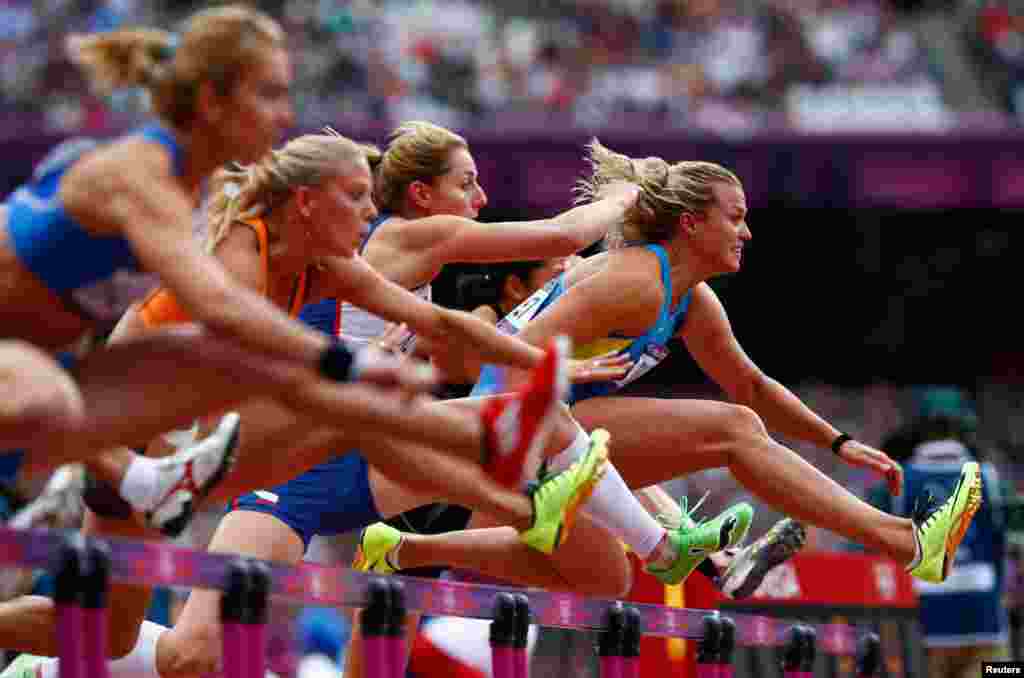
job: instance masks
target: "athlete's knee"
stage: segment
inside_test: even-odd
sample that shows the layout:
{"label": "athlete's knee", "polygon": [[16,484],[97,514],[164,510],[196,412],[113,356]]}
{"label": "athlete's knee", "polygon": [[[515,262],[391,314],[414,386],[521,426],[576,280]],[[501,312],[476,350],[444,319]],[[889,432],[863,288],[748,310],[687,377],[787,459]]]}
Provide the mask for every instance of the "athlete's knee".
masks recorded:
{"label": "athlete's knee", "polygon": [[726,458],[723,462],[726,466],[731,464],[734,456],[749,451],[757,449],[760,444],[768,439],[767,429],[759,415],[749,407],[727,403],[722,403],[718,415],[715,419],[715,435],[719,447]]}
{"label": "athlete's knee", "polygon": [[602,597],[619,599],[627,597],[633,585],[633,573],[632,566],[628,558],[623,557],[617,565],[617,567],[609,568],[610,572],[607,578],[606,591],[598,595]]}
{"label": "athlete's knee", "polygon": [[768,433],[767,428],[760,416],[752,409],[743,405],[730,405],[730,417],[732,427],[738,436],[746,438],[756,438],[767,437]]}
{"label": "athlete's knee", "polygon": [[575,540],[576,544],[566,544],[566,548],[579,545],[579,549],[567,553],[577,554],[564,556],[569,560],[561,560],[561,566],[557,568],[560,575],[567,580],[574,591],[583,595],[605,598],[620,598],[626,596],[633,585],[633,574],[631,562],[618,539],[586,518],[578,522],[569,537],[570,541]]}
{"label": "athlete's knee", "polygon": [[600,568],[596,568],[592,575],[577,583],[573,587],[575,592],[582,595],[601,598],[620,599],[628,596],[633,584],[633,573],[630,561],[623,553],[621,558],[616,559],[615,562],[603,562]]}
{"label": "athlete's knee", "polygon": [[202,622],[197,624],[190,624],[187,630],[176,628],[166,634],[161,644],[158,659],[158,669],[162,678],[195,678],[199,676],[215,673],[219,670],[221,650],[221,637],[219,624]]}

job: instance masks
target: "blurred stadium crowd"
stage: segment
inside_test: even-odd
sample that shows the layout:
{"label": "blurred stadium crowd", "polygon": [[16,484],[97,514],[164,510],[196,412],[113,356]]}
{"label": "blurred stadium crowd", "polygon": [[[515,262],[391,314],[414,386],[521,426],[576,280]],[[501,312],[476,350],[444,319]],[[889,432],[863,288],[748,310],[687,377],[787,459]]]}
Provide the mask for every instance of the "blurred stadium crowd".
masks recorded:
{"label": "blurred stadium crowd", "polygon": [[[741,136],[766,131],[852,131],[890,128],[947,129],[966,124],[1010,125],[1024,106],[1019,84],[1024,74],[1024,19],[1015,0],[962,0],[957,3],[896,3],[892,0],[373,0],[265,0],[257,4],[284,19],[297,54],[296,102],[303,126],[342,121],[348,127],[374,126],[402,119],[425,118],[450,126],[487,128],[664,126],[714,134]],[[138,93],[120,93],[111,108],[92,97],[64,56],[63,41],[68,32],[101,30],[136,23],[168,26],[194,8],[194,3],[129,0],[0,0],[0,107],[9,131],[21,120],[59,132],[102,130],[132,118],[141,108]]]}

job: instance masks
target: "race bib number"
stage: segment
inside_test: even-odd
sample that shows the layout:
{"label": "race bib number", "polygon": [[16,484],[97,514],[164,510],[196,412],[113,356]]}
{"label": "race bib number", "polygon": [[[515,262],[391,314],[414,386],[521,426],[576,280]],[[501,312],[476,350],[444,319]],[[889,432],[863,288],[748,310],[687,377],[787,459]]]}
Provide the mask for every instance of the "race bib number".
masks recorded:
{"label": "race bib number", "polygon": [[615,382],[617,386],[622,387],[638,379],[653,369],[668,357],[670,352],[666,346],[654,344],[650,344],[639,358],[635,360],[633,366],[627,374],[622,378]]}
{"label": "race bib number", "polygon": [[558,283],[558,278],[550,281],[521,303],[507,315],[498,322],[497,326],[499,330],[511,335],[518,334],[528,322],[534,318],[542,307],[544,303],[553,293]]}

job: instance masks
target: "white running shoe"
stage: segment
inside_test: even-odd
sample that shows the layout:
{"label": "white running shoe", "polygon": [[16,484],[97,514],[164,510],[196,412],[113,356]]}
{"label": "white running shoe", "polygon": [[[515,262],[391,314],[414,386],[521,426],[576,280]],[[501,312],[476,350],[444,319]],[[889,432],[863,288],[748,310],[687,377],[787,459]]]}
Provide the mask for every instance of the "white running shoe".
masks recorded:
{"label": "white running shoe", "polygon": [[76,464],[69,464],[57,468],[51,475],[41,493],[32,501],[24,506],[11,516],[5,525],[18,529],[28,529],[40,527],[59,529],[76,527],[80,526],[84,511],[82,496],[85,484],[83,466]]}
{"label": "white running shoe", "polygon": [[[39,495],[12,515],[5,525],[17,529],[47,528],[52,529],[80,528],[84,512],[83,493],[85,485],[84,469],[78,463],[59,467],[53,472]],[[33,570],[20,568],[2,568],[0,572],[0,601],[6,601],[31,592],[34,580]]]}
{"label": "white running shoe", "polygon": [[211,434],[199,442],[158,461],[161,485],[165,488],[160,494],[161,498],[151,511],[146,512],[146,523],[169,537],[176,537],[185,529],[199,504],[224,478],[234,463],[239,440],[240,420],[238,413],[233,412],[225,415]]}
{"label": "white running shoe", "polygon": [[741,599],[752,595],[762,583],[768,572],[793,556],[802,548],[806,540],[806,530],[802,524],[789,518],[784,518],[776,523],[770,530],[757,540],[740,550],[736,554],[719,580],[719,588],[727,595],[734,599]]}
{"label": "white running shoe", "polygon": [[52,658],[25,653],[21,653],[0,673],[0,678],[40,678],[42,674],[42,665]]}

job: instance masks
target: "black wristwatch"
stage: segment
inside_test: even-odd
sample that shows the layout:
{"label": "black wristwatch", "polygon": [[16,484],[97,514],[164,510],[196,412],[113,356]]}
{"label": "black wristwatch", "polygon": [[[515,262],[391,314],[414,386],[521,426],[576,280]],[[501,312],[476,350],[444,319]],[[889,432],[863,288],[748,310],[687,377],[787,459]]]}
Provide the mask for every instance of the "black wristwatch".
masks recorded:
{"label": "black wristwatch", "polygon": [[849,441],[853,440],[853,437],[845,433],[840,433],[833,441],[831,445],[831,449],[834,454],[839,455],[842,445]]}

